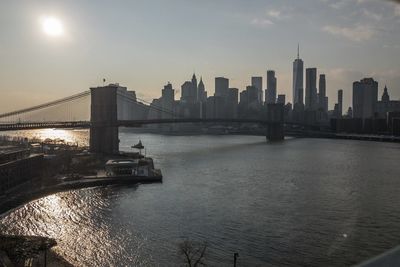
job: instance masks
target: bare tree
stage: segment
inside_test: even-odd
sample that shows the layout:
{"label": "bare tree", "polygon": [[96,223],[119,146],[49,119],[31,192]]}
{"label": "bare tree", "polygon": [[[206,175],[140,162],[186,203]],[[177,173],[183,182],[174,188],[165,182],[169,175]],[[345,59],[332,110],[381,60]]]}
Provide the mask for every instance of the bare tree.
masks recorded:
{"label": "bare tree", "polygon": [[194,242],[189,240],[185,240],[178,245],[179,249],[179,253],[184,257],[185,265],[191,267],[206,266],[206,263],[204,262],[205,258],[205,254],[207,247],[207,242]]}

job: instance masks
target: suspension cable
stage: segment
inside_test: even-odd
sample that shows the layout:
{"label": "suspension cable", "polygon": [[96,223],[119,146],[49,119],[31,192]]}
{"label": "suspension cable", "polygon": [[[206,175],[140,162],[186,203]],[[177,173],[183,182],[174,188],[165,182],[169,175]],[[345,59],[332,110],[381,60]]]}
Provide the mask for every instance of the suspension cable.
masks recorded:
{"label": "suspension cable", "polygon": [[78,99],[85,97],[89,95],[90,95],[90,91],[86,91],[84,92],[67,97],[53,101],[27,108],[10,112],[2,114],[0,114],[0,118],[3,118],[11,116],[29,112],[46,108],[59,104],[72,101]]}

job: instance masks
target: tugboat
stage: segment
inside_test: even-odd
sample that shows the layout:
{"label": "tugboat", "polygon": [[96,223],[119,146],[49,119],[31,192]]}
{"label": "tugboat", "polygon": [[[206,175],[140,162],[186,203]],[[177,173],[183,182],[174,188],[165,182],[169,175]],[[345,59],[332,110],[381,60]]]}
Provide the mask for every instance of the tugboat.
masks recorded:
{"label": "tugboat", "polygon": [[132,154],[125,158],[111,159],[107,161],[105,167],[107,176],[110,177],[124,176],[137,177],[162,178],[161,170],[154,168],[154,164],[153,159],[149,157],[143,156],[141,152],[144,147],[140,139],[139,142],[130,148],[138,149],[140,153],[136,154]]}

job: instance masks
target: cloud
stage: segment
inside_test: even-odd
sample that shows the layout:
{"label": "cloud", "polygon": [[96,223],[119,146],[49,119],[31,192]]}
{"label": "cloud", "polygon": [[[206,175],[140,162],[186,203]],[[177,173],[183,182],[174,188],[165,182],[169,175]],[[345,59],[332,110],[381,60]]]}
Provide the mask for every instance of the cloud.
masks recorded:
{"label": "cloud", "polygon": [[353,81],[359,80],[366,76],[363,72],[357,70],[344,68],[331,68],[325,70],[325,73],[327,77],[327,79],[341,83],[346,83],[349,85],[351,85]]}
{"label": "cloud", "polygon": [[371,39],[375,33],[371,28],[363,25],[359,25],[352,27],[342,27],[330,25],[329,25],[322,28],[323,31],[333,35],[336,36],[343,37],[349,40],[354,41],[360,42],[361,41],[365,41]]}
{"label": "cloud", "polygon": [[[346,4],[347,6],[347,1],[346,1],[340,0],[342,1],[336,1],[332,3],[332,2],[328,5],[332,8],[337,9],[342,9]],[[327,3],[329,2],[327,1],[323,1]]]}
{"label": "cloud", "polygon": [[383,17],[381,14],[376,13],[372,12],[367,9],[364,8],[363,11],[364,15],[369,18],[371,18],[377,21],[381,21]]}
{"label": "cloud", "polygon": [[361,5],[367,4],[369,2],[373,2],[370,0],[358,0],[354,1],[348,0],[319,0],[322,2],[328,4],[331,8],[338,9],[338,10],[350,5],[350,6],[354,4]]}
{"label": "cloud", "polygon": [[251,22],[252,25],[259,27],[268,27],[274,24],[271,20],[267,19],[254,18]]}
{"label": "cloud", "polygon": [[289,19],[293,16],[292,15],[290,11],[290,8],[283,6],[280,10],[278,9],[270,9],[266,11],[266,14],[268,18],[275,20],[284,20]]}
{"label": "cloud", "polygon": [[398,6],[395,6],[394,12],[395,14],[395,16],[400,16],[400,5],[396,5]]}
{"label": "cloud", "polygon": [[378,79],[387,82],[385,81],[392,80],[396,80],[400,82],[400,74],[399,69],[387,69],[383,70],[380,70],[371,72],[371,76],[376,77],[376,79]]}
{"label": "cloud", "polygon": [[281,12],[278,10],[277,10],[271,9],[273,10],[269,10],[267,13],[268,16],[276,19],[280,19],[281,17]]}

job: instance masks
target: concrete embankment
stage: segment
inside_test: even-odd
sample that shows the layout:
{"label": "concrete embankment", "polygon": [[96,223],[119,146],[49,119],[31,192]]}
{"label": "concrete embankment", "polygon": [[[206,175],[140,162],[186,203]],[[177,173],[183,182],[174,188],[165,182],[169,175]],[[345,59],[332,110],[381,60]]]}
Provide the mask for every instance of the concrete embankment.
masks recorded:
{"label": "concrete embankment", "polygon": [[312,138],[335,139],[355,140],[364,141],[385,142],[392,143],[400,143],[400,138],[399,136],[377,135],[355,134],[338,133],[322,132],[315,132],[309,131],[307,132],[287,132],[286,135],[287,136],[303,138]]}

